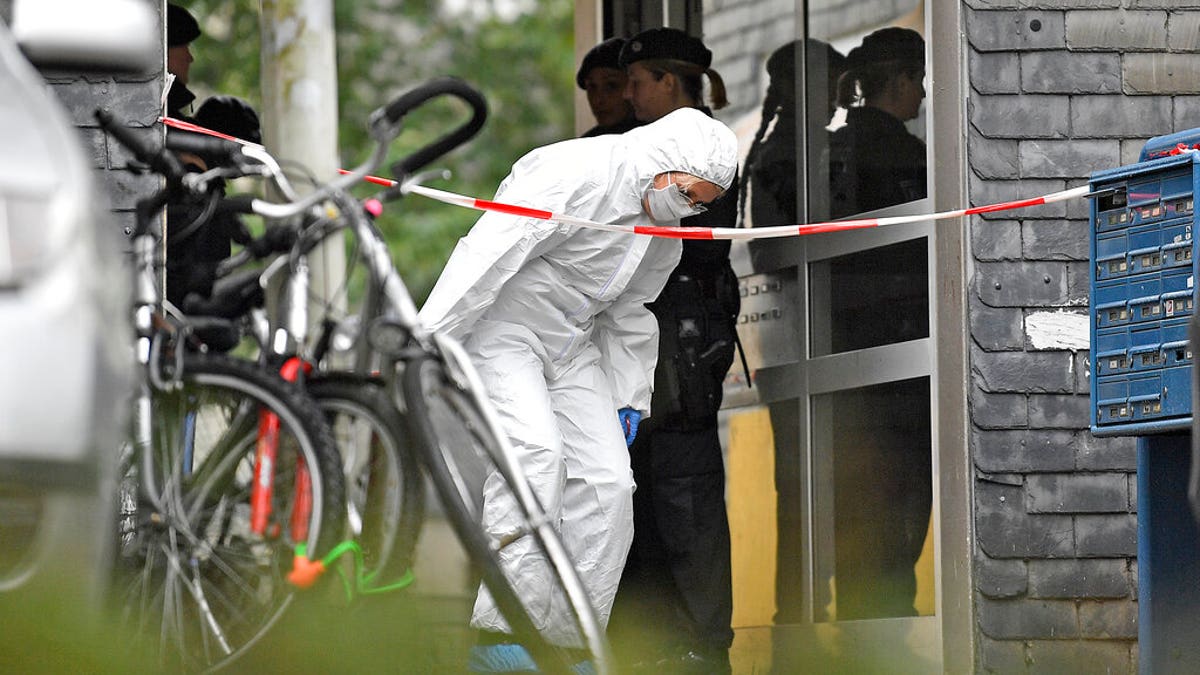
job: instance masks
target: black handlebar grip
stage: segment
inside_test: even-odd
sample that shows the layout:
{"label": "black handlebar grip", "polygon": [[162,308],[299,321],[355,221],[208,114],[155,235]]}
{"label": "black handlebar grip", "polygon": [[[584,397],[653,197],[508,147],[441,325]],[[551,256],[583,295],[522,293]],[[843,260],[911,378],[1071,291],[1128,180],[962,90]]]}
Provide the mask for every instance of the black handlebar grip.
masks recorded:
{"label": "black handlebar grip", "polygon": [[187,315],[218,317],[232,319],[242,316],[252,308],[263,306],[265,294],[259,282],[260,270],[245,270],[217,282],[208,298],[196,293],[189,293],[184,301],[182,308]]}
{"label": "black handlebar grip", "polygon": [[256,198],[252,195],[244,194],[223,198],[216,204],[216,213],[254,214],[253,205]]}
{"label": "black handlebar grip", "polygon": [[193,153],[220,164],[231,163],[241,155],[241,145],[236,142],[210,135],[168,128],[166,139],[166,147],[172,151]]}
{"label": "black handlebar grip", "polygon": [[471,97],[478,98],[482,104],[482,95],[472,87],[460,79],[452,77],[440,77],[420,85],[402,94],[393,101],[385,106],[382,113],[389,123],[394,125],[399,123],[406,114],[423,103],[433,98],[443,95],[453,95],[468,101]]}
{"label": "black handlebar grip", "polygon": [[276,253],[285,253],[291,250],[298,240],[298,233],[295,228],[283,225],[268,228],[261,237],[251,242],[246,247],[257,260]]}
{"label": "black handlebar grip", "polygon": [[122,145],[131,151],[136,158],[167,178],[169,182],[180,183],[186,171],[178,158],[161,146],[157,147],[141,138],[129,128],[117,123],[111,113],[105,110],[97,109],[95,115],[99,125]]}
{"label": "black handlebar grip", "polygon": [[225,353],[233,350],[240,343],[241,333],[236,323],[229,319],[209,316],[193,316],[188,317],[187,321],[194,337],[207,347],[208,352]]}
{"label": "black handlebar grip", "polygon": [[419,105],[433,98],[444,95],[455,96],[471,107],[471,118],[461,126],[416,151],[391,167],[394,177],[400,180],[464,143],[475,135],[482,127],[487,117],[487,103],[481,92],[459,79],[448,77],[438,78],[407,92],[385,107],[382,113],[389,123],[396,125],[410,111]]}

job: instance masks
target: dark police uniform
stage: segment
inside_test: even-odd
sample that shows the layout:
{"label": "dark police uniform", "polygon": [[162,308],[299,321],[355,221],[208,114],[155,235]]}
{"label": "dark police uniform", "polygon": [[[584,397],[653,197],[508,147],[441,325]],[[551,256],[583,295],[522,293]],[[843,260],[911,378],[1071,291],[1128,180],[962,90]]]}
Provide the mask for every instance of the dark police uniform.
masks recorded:
{"label": "dark police uniform", "polygon": [[850,108],[847,113],[847,124],[833,133],[830,142],[831,211],[834,218],[870,211],[923,198],[927,195],[926,150],[924,142],[907,131],[902,121],[886,112],[867,106]]}
{"label": "dark police uniform", "polygon": [[[737,279],[729,263],[730,241],[684,240],[680,262],[659,297],[649,306],[659,321],[659,350],[651,414],[642,424],[630,452],[637,489],[634,494],[634,540],[618,593],[611,630],[615,629],[615,638],[638,652],[652,645],[660,657],[675,657],[675,666],[706,672],[728,672],[728,648],[733,640],[730,541],[725,501],[725,474],[717,421],[724,377],[734,359],[736,318],[740,304]],[[728,227],[737,221],[737,189],[731,188],[704,213],[682,220],[682,227]]]}
{"label": "dark police uniform", "polygon": [[[217,265],[232,254],[232,243],[248,244],[250,233],[237,214],[223,212],[210,215],[206,221],[199,223],[207,211],[207,196],[184,195],[167,205],[168,238],[167,245],[167,299],[182,310],[187,295],[194,293],[206,298],[211,294]],[[206,100],[197,111],[194,121],[201,126],[255,143],[261,143],[260,123],[256,112],[241,99],[229,96],[215,96]],[[223,181],[216,189],[223,194],[225,189]],[[204,161],[211,165],[216,159],[204,157]],[[199,170],[193,165],[188,165],[189,170]]]}
{"label": "dark police uniform", "polygon": [[[736,350],[735,323],[740,301],[736,278],[729,264],[730,241],[684,240],[680,262],[657,299],[648,305],[659,322],[659,351],[650,415],[642,424],[630,452],[637,489],[634,494],[634,540],[622,578],[609,628],[618,656],[646,666],[650,672],[729,673],[728,649],[733,639],[729,524],[725,507],[725,475],[717,422],[723,380]],[[623,45],[617,63],[625,68],[639,61],[662,59],[683,61],[704,72],[713,84],[712,53],[700,40],[672,28],[652,28],[632,37]],[[737,223],[738,179],[735,174],[731,187],[702,214],[681,220],[684,227],[732,227]]]}

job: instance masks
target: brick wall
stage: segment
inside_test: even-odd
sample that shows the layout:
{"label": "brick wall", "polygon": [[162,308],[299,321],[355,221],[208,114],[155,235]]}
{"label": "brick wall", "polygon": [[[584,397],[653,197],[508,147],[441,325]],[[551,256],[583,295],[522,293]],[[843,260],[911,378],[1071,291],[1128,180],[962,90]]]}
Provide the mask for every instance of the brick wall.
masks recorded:
{"label": "brick wall", "polygon": [[[1097,439],[1089,433],[1087,361],[1088,226],[1086,201],[1076,201],[972,220],[970,318],[971,347],[970,444],[974,468],[977,665],[981,672],[1137,672],[1137,596],[1135,452],[1133,438]],[[970,90],[968,101],[969,194],[973,205],[1033,196],[1084,184],[1091,171],[1132,163],[1147,137],[1200,126],[1200,70],[1195,65],[1200,44],[1198,0],[965,0]],[[1063,312],[1081,316],[1061,318],[1077,332],[1057,340],[1035,339],[1034,321]]]}
{"label": "brick wall", "polygon": [[[51,90],[56,94],[80,132],[85,148],[90,156],[96,173],[97,197],[108,200],[115,215],[116,226],[129,234],[134,224],[133,210],[136,199],[154,191],[161,181],[148,173],[134,174],[129,167],[131,158],[125,150],[100,130],[93,116],[95,108],[103,108],[113,113],[116,119],[147,134],[162,134],[150,128],[161,114],[160,100],[165,70],[165,55],[162,66],[142,74],[116,76],[91,73],[86,74],[55,71],[42,73]],[[0,0],[0,20],[11,21],[11,0]],[[142,0],[162,16],[164,0]]]}
{"label": "brick wall", "polygon": [[135,128],[141,133],[161,138],[161,130],[151,129],[161,114],[159,104],[164,75],[160,72],[131,76],[101,76],[46,73],[47,82],[67,109],[79,130],[92,159],[99,193],[110,201],[118,225],[128,235],[134,226],[133,210],[137,199],[152,193],[161,185],[161,178],[148,172],[136,173],[130,170],[131,155],[123,147],[99,128],[93,116],[95,108],[103,108],[112,113],[118,121]]}

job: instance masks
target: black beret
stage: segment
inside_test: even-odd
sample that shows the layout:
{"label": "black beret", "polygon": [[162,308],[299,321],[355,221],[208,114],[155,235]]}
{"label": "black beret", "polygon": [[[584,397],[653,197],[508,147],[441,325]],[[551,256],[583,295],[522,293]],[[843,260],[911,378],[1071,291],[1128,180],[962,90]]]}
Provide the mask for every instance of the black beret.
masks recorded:
{"label": "black beret", "polygon": [[888,61],[899,61],[923,63],[925,55],[925,44],[920,34],[910,29],[895,27],[888,27],[876,31],[865,37],[860,45],[851,50],[847,57],[849,68],[858,68],[868,64]]}
{"label": "black beret", "polygon": [[[809,64],[821,64],[831,76],[840,75],[845,69],[846,57],[836,50],[832,45],[814,38],[807,38],[803,40],[806,51],[806,59]],[[801,40],[794,40],[780,47],[770,55],[766,63],[766,69],[770,78],[790,81],[794,81],[797,55],[797,47]]]}
{"label": "black beret", "polygon": [[185,9],[175,4],[167,4],[167,47],[174,47],[186,45],[198,38],[201,33],[197,20]]}
{"label": "black beret", "polygon": [[587,52],[582,61],[576,76],[576,81],[580,89],[584,89],[586,76],[593,68],[602,67],[621,70],[619,63],[619,55],[625,42],[624,38],[615,37],[604,41]]}
{"label": "black beret", "polygon": [[620,53],[619,64],[623,68],[635,62],[648,59],[666,59],[688,62],[707,70],[712,63],[712,53],[700,40],[677,29],[669,28],[655,28],[641,32],[628,40]]}
{"label": "black beret", "polygon": [[248,103],[238,97],[223,95],[208,98],[197,110],[194,117],[198,125],[250,142],[261,144],[261,127],[258,115]]}

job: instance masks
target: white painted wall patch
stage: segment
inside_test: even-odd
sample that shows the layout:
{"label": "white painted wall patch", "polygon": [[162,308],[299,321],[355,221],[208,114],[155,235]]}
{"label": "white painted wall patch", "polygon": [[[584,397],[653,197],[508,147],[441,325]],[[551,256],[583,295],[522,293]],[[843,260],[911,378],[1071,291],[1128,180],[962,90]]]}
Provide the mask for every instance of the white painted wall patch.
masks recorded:
{"label": "white painted wall patch", "polygon": [[1061,349],[1072,350],[1084,350],[1089,348],[1089,316],[1083,313],[1069,312],[1044,311],[1031,313],[1025,317],[1025,333],[1032,347],[1039,350]]}

